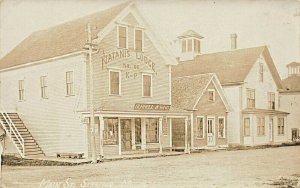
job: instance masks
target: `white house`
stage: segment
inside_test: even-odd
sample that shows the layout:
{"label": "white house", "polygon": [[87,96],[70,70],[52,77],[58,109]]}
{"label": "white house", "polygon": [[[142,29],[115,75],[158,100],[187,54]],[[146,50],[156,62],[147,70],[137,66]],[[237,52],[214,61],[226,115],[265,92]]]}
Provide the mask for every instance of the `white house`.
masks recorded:
{"label": "white house", "polygon": [[287,118],[288,127],[287,128],[288,139],[291,140],[299,139],[300,135],[300,63],[298,62],[293,62],[287,65],[288,71],[288,77],[283,80],[282,83],[283,87],[279,94],[280,100],[279,109],[290,113],[290,114]]}
{"label": "white house", "polygon": [[[278,104],[278,90],[282,88],[280,78],[270,54],[268,48],[265,46],[243,49],[236,49],[236,44],[237,34],[231,34],[232,49],[228,51],[205,54],[201,54],[193,53],[189,56],[189,60],[185,60],[187,56],[180,55],[178,59],[180,63],[172,69],[172,77],[177,77],[209,73],[216,73],[233,109],[228,115],[228,121],[227,125],[228,133],[228,142],[232,145],[254,145],[278,143],[286,141],[288,137],[286,129],[287,123],[287,112],[279,111]],[[177,42],[181,48],[181,53],[190,53],[192,51],[198,51],[199,46],[194,44],[202,38],[195,39],[195,36],[190,37],[188,36],[184,37],[182,36],[178,38]]]}

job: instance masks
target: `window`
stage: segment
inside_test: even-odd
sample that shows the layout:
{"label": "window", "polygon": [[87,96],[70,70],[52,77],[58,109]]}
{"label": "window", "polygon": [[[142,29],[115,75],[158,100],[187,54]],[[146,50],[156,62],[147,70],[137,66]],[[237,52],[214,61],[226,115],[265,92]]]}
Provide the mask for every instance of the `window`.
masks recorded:
{"label": "window", "polygon": [[257,135],[260,136],[264,136],[265,134],[265,118],[263,117],[257,117]]}
{"label": "window", "polygon": [[244,118],[244,136],[250,136],[250,118]]}
{"label": "window", "polygon": [[143,51],[143,31],[141,30],[135,29],[135,50],[138,51]]}
{"label": "window", "polygon": [[41,76],[43,77],[40,77],[41,93],[41,98],[46,99],[47,97],[47,87],[46,76]]}
{"label": "window", "polygon": [[269,109],[274,110],[275,110],[275,93],[270,93],[272,92],[268,93],[268,103]]}
{"label": "window", "polygon": [[247,107],[250,108],[255,108],[255,90],[251,89],[247,89]]}
{"label": "window", "polygon": [[188,45],[188,52],[191,52],[192,50],[192,44],[193,40],[192,39],[188,39],[187,41],[188,43],[187,47]]}
{"label": "window", "polygon": [[104,118],[104,122],[103,139],[103,144],[110,145],[116,145],[118,142],[118,119],[116,118]]}
{"label": "window", "polygon": [[200,53],[200,41],[195,39],[194,40],[194,52],[199,53]]}
{"label": "window", "polygon": [[149,118],[150,119],[145,119],[146,129],[146,142],[149,143],[157,143],[159,142],[158,131],[159,130],[158,125],[158,121],[157,119]]}
{"label": "window", "polygon": [[182,40],[182,51],[183,53],[186,52],[186,46],[187,48],[186,41],[187,40]]}
{"label": "window", "polygon": [[24,99],[24,80],[19,80],[18,85],[19,83],[19,101],[23,101]]}
{"label": "window", "polygon": [[127,48],[127,27],[123,26],[118,26],[118,47],[121,48]]}
{"label": "window", "polygon": [[225,138],[225,118],[223,117],[219,117],[218,120],[218,137],[221,138]]}
{"label": "window", "polygon": [[215,90],[213,89],[209,89],[208,92],[208,100],[211,101],[215,101]]}
{"label": "window", "polygon": [[143,95],[144,97],[148,97],[152,96],[152,75],[149,75],[143,74]]}
{"label": "window", "polygon": [[278,135],[284,135],[284,118],[278,118]]}
{"label": "window", "polygon": [[204,138],[204,117],[197,117],[196,126],[196,134],[197,138]]}
{"label": "window", "polygon": [[120,71],[111,71],[109,72],[110,76],[110,86],[109,90],[111,95],[120,95]]}
{"label": "window", "polygon": [[73,86],[73,72],[71,71],[67,72],[66,73],[66,95],[69,96],[74,95]]}
{"label": "window", "polygon": [[169,132],[169,119],[163,119],[163,121],[162,132],[164,136],[168,136]]}
{"label": "window", "polygon": [[259,68],[259,81],[262,82],[263,82],[263,70],[264,72],[263,68],[263,64],[261,63],[260,63]]}

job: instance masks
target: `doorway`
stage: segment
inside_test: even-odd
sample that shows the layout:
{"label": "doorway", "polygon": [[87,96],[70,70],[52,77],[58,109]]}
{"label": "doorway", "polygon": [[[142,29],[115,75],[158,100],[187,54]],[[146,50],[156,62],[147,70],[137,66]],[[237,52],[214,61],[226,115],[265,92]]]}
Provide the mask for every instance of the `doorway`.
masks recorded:
{"label": "doorway", "polygon": [[273,142],[273,120],[274,122],[273,117],[270,118],[269,129],[269,141],[272,142]]}
{"label": "doorway", "polygon": [[209,118],[208,116],[207,123],[207,145],[210,146],[215,146],[215,118]]}
{"label": "doorway", "polygon": [[122,119],[120,120],[121,126],[121,130],[122,128],[121,132],[122,148],[123,151],[128,151],[132,150],[132,144],[131,127],[131,119]]}

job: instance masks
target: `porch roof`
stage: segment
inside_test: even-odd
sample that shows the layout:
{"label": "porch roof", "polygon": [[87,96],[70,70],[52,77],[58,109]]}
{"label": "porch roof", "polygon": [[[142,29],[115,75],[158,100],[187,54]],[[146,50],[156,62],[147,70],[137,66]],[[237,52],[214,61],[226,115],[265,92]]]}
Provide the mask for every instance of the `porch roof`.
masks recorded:
{"label": "porch roof", "polygon": [[246,114],[261,114],[276,115],[288,115],[289,113],[287,112],[275,110],[263,109],[253,109],[247,108],[241,111],[243,112],[241,113]]}

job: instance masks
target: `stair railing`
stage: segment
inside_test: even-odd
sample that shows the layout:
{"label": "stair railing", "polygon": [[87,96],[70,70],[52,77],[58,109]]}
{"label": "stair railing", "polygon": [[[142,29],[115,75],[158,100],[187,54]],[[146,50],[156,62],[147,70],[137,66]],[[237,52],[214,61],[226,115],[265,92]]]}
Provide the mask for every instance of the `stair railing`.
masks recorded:
{"label": "stair railing", "polygon": [[[2,110],[1,112],[0,112],[5,122],[3,122],[0,118],[0,122],[3,127],[8,134],[11,139],[15,145],[20,154],[24,159],[25,155],[25,145],[24,138],[23,138],[13,122],[10,117],[6,112]],[[18,144],[21,145],[22,149],[19,149]],[[14,138],[13,140],[13,136],[17,139],[15,140]],[[8,127],[4,124],[6,123],[8,126]],[[2,108],[3,110],[3,107]]]}

